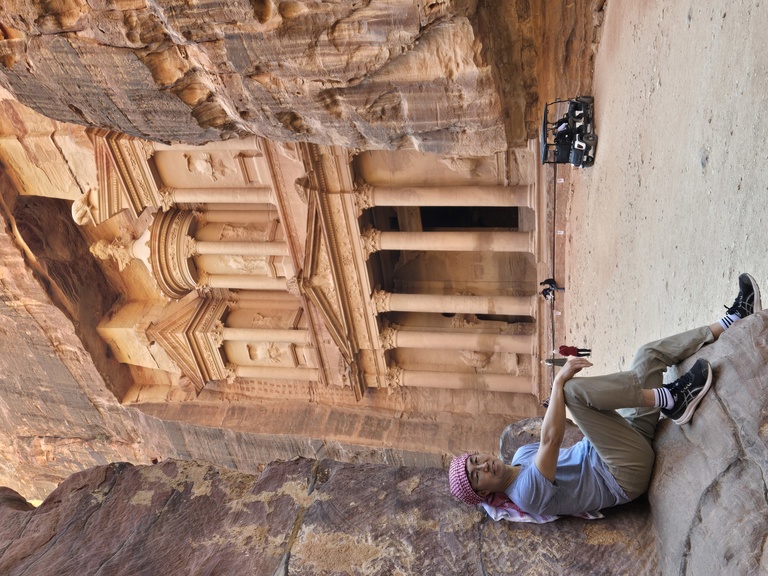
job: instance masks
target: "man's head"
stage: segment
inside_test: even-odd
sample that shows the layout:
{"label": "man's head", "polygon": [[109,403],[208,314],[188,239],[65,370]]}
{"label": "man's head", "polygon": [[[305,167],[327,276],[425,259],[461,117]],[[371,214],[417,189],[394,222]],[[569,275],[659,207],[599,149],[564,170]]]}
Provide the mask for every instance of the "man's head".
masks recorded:
{"label": "man's head", "polygon": [[499,459],[487,454],[466,453],[453,459],[449,469],[449,480],[451,493],[460,500],[472,506],[486,501],[491,494],[504,491],[512,481],[511,469]]}
{"label": "man's head", "polygon": [[473,489],[469,481],[466,468],[466,462],[474,454],[466,453],[462,455],[455,457],[452,461],[449,468],[449,481],[451,494],[458,499],[470,505],[476,505],[485,501]]}

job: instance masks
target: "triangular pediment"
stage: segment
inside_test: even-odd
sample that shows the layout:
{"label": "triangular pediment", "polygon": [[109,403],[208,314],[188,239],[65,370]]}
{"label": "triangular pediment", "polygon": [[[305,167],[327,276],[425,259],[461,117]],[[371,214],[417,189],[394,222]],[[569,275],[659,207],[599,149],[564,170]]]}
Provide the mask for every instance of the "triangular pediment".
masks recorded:
{"label": "triangular pediment", "polygon": [[147,331],[147,336],[159,344],[176,363],[184,374],[193,381],[198,394],[208,381],[226,378],[226,365],[220,352],[221,338],[220,333],[221,319],[227,309],[227,301],[223,294],[213,291],[202,298],[197,292],[192,292],[182,299],[168,305],[157,322],[151,324]]}
{"label": "triangular pediment", "polygon": [[328,246],[314,194],[309,198],[309,215],[306,260],[306,267],[302,281],[303,289],[306,296],[322,317],[329,333],[347,361],[351,363],[353,353],[350,347],[347,325],[344,315],[331,258],[329,256]]}

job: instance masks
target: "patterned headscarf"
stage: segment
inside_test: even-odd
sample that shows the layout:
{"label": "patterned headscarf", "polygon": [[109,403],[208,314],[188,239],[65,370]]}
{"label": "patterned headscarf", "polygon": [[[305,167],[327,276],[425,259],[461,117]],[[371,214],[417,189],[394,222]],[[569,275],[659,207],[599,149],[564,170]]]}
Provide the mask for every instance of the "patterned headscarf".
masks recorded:
{"label": "patterned headscarf", "polygon": [[473,489],[470,484],[467,474],[466,467],[466,463],[468,459],[472,454],[466,453],[462,455],[455,457],[452,461],[449,468],[449,481],[451,494],[458,499],[470,505],[476,505],[486,501],[486,499],[479,496]]}

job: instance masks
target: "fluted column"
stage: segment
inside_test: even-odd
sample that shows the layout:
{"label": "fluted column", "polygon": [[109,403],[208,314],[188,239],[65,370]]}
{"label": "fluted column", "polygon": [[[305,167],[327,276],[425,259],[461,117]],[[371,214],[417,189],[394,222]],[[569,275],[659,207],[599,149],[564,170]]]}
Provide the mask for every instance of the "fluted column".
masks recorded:
{"label": "fluted column", "polygon": [[485,314],[520,316],[533,316],[535,297],[448,295],[398,294],[381,291],[377,291],[372,295],[377,313],[393,311],[410,312]]}
{"label": "fluted column", "polygon": [[528,335],[517,335],[486,333],[422,331],[402,330],[395,325],[391,325],[382,330],[381,337],[382,344],[385,349],[400,348],[462,350],[469,350],[487,352],[505,352],[523,354],[531,354],[533,349],[534,341],[533,337]]}
{"label": "fluted column", "polygon": [[374,252],[382,250],[439,251],[513,252],[534,252],[532,232],[484,231],[415,232],[385,232],[372,228],[367,228],[361,235],[364,251],[367,257]]}
{"label": "fluted column", "polygon": [[372,186],[365,183],[358,183],[354,190],[355,196],[355,202],[359,210],[377,206],[468,206],[532,207],[532,186],[502,186],[498,185],[474,186],[412,187],[382,187]]}

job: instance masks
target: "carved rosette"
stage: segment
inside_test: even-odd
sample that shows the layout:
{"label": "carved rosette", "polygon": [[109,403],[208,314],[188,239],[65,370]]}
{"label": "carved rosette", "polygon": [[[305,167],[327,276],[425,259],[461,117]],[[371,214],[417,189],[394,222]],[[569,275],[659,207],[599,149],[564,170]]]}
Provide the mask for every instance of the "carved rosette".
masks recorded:
{"label": "carved rosette", "polygon": [[157,215],[152,225],[150,241],[151,251],[151,263],[154,275],[164,293],[170,297],[176,299],[181,298],[198,287],[199,275],[193,261],[189,256],[188,249],[188,242],[192,234],[195,221],[193,212],[172,209]]}
{"label": "carved rosette", "polygon": [[365,258],[368,259],[372,253],[379,251],[381,248],[381,231],[369,226],[362,232],[360,237]]}
{"label": "carved rosette", "polygon": [[364,210],[374,207],[373,196],[373,187],[362,180],[358,180],[353,191],[353,198],[357,213],[357,217],[361,216]]}
{"label": "carved rosette", "polygon": [[390,311],[391,293],[381,290],[375,290],[372,296],[373,305],[377,314]]}

